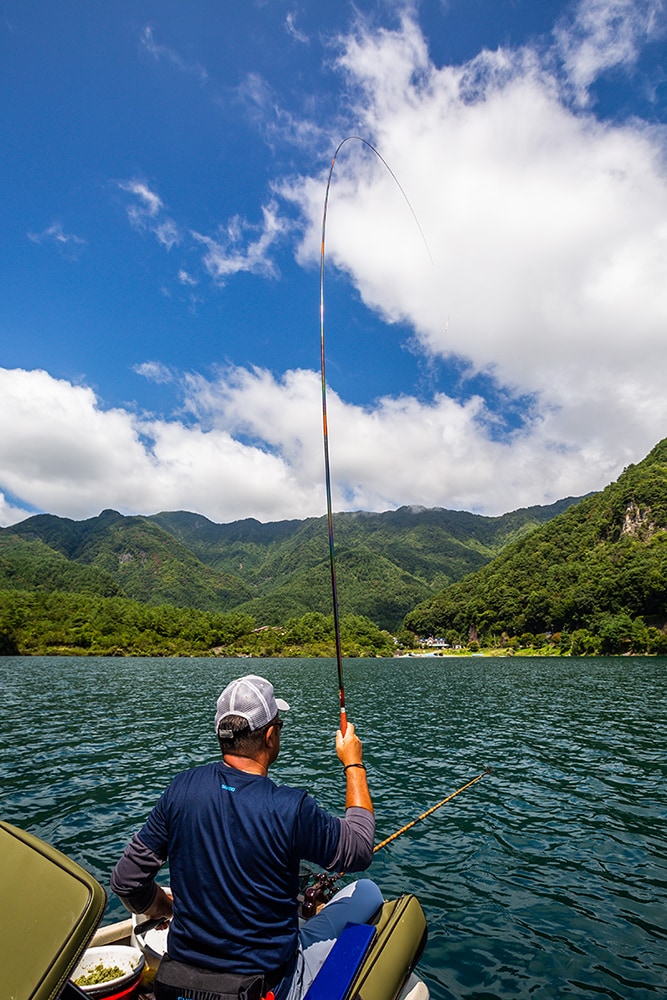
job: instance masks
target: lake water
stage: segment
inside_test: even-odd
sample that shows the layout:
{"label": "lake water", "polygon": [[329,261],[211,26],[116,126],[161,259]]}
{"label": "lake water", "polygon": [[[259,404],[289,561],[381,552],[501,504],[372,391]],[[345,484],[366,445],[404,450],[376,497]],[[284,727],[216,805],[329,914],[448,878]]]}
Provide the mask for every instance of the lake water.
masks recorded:
{"label": "lake water", "polygon": [[[362,739],[376,811],[378,841],[406,824],[489,766],[491,773],[376,854],[371,872],[387,897],[411,890],[420,898],[429,922],[429,941],[420,968],[435,1000],[583,996],[647,999],[667,995],[667,660],[646,658],[572,659],[499,659],[475,657],[344,661],[347,712]],[[327,809],[343,810],[344,782],[333,746],[338,717],[337,672],[332,660],[0,658],[3,717],[0,751],[0,817],[38,834],[91,870],[107,888],[111,868],[173,773],[216,757],[213,719],[216,696],[232,677],[254,671],[267,675],[292,706],[282,736],[282,756],[271,775],[277,780],[307,787]],[[125,913],[112,897],[105,922]]]}

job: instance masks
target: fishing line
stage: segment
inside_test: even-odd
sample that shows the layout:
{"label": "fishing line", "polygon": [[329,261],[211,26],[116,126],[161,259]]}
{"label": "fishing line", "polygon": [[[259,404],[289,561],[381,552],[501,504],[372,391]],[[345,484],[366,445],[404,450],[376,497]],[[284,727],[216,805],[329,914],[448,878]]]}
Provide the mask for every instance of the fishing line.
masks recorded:
{"label": "fishing line", "polygon": [[353,135],[344,138],[337,147],[331,162],[325,193],[322,222],[320,270],[320,339],[323,435],[329,552],[336,654],[338,676],[340,711],[340,730],[345,736],[347,721],[343,676],[340,622],[336,575],[329,450],[329,437],[328,430],[324,322],[324,287],[326,224],[329,196],[334,168],[339,152],[347,142],[358,141],[373,152],[387,169],[398,187],[408,206],[420,233],[432,264],[433,260],[420,223],[404,190],[391,168],[379,152],[371,143],[359,136]]}

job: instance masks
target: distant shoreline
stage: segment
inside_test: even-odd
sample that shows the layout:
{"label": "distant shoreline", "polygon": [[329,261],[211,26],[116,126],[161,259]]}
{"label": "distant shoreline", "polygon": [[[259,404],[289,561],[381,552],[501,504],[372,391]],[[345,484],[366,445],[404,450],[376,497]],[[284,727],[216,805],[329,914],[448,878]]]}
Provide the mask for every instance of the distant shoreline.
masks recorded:
{"label": "distant shoreline", "polygon": [[553,648],[547,649],[538,649],[528,648],[510,652],[505,649],[501,648],[475,652],[460,650],[453,651],[445,650],[434,652],[415,651],[406,653],[395,653],[393,659],[418,659],[427,658],[431,659],[462,658],[506,658],[510,659],[535,657],[555,659],[567,658],[582,659],[605,658],[610,656],[628,658],[637,657],[644,658],[648,657],[667,658],[666,654],[654,653],[617,653],[613,654],[591,653],[583,655],[567,652],[563,653]]}

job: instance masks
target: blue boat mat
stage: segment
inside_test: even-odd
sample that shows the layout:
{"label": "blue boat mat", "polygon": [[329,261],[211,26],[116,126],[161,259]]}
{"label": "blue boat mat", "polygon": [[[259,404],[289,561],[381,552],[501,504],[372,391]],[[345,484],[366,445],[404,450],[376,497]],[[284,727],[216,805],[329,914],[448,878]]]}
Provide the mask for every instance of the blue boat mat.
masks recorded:
{"label": "blue boat mat", "polygon": [[365,924],[347,924],[337,939],[305,996],[304,1000],[343,1000],[376,934],[376,926]]}

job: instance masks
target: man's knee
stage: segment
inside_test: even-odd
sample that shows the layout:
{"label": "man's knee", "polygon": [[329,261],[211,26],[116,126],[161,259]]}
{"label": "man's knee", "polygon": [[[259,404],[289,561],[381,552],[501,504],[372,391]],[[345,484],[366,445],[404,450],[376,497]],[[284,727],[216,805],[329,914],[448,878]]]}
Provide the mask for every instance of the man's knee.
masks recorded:
{"label": "man's knee", "polygon": [[349,923],[363,923],[369,920],[383,904],[382,894],[375,882],[370,879],[359,879],[343,889],[338,896],[342,898],[348,896],[347,909]]}

